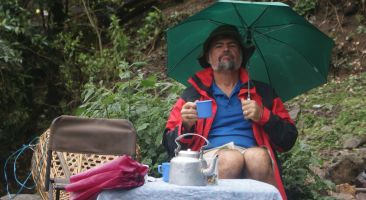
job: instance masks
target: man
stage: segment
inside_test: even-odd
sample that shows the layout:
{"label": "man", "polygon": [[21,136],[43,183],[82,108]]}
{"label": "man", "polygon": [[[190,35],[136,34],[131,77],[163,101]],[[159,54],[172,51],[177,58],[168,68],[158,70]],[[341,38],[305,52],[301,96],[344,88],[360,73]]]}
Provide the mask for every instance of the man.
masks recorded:
{"label": "man", "polygon": [[[241,37],[235,26],[223,25],[215,29],[205,41],[202,56],[199,61],[204,68],[187,81],[193,86],[187,88],[174,106],[168,119],[163,139],[163,143],[170,156],[174,156],[174,139],[181,134],[192,132],[202,135],[210,141],[209,149],[204,154],[219,155],[219,178],[249,178],[254,179],[272,184],[278,188],[283,198],[287,199],[285,193],[276,159],[275,151],[289,150],[295,143],[297,136],[297,130],[282,102],[269,85],[256,81],[249,81],[248,73],[245,69],[245,65],[253,49],[243,48]],[[198,119],[197,114],[195,100],[213,100],[213,116],[205,119]],[[197,151],[206,143],[197,137],[185,137],[179,141],[187,147]]]}

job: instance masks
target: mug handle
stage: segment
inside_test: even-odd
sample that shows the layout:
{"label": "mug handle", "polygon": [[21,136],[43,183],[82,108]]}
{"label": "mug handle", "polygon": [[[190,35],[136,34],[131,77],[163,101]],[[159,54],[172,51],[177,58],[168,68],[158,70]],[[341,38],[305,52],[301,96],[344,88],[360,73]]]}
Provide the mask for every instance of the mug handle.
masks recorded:
{"label": "mug handle", "polygon": [[163,174],[162,169],[162,165],[158,165],[158,173]]}

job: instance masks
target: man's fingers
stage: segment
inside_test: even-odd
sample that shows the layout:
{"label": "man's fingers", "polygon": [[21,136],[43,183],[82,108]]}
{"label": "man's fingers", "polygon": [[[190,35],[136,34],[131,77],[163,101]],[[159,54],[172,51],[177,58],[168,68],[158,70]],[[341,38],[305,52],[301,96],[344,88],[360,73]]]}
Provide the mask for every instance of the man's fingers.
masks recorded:
{"label": "man's fingers", "polygon": [[184,117],[185,118],[188,120],[193,120],[198,119],[197,115],[195,114],[185,114]]}
{"label": "man's fingers", "polygon": [[182,109],[181,112],[182,116],[191,115],[197,115],[197,111],[195,109],[191,108],[187,109]]}
{"label": "man's fingers", "polygon": [[242,105],[248,105],[254,102],[254,100],[247,100],[243,98],[241,100]]}
{"label": "man's fingers", "polygon": [[247,117],[251,115],[253,111],[251,110],[253,109],[248,108],[250,109],[243,109],[243,114]]}
{"label": "man's fingers", "polygon": [[188,102],[184,104],[182,108],[183,109],[193,109],[191,108],[195,109],[196,108],[196,104],[193,102]]}
{"label": "man's fingers", "polygon": [[197,120],[197,116],[196,105],[194,102],[188,102],[184,104],[181,111],[181,115],[183,119],[183,121],[187,121],[192,122]]}

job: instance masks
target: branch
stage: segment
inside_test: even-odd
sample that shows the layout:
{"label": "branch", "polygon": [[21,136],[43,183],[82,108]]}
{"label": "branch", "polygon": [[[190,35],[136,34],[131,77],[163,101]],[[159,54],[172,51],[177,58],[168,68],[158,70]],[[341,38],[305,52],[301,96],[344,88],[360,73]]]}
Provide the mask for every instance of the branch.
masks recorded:
{"label": "branch", "polygon": [[102,53],[102,43],[101,39],[100,32],[95,21],[93,19],[85,2],[85,0],[82,0],[83,5],[86,12],[88,18],[91,25],[95,31],[97,35],[99,47],[100,53]]}

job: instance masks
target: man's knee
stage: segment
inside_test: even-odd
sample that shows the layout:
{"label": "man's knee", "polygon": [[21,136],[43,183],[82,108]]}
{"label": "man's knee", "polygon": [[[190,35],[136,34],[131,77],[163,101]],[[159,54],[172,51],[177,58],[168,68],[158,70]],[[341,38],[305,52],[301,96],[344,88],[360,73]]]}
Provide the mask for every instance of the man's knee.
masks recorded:
{"label": "man's knee", "polygon": [[260,147],[253,147],[255,148],[250,148],[245,151],[244,156],[245,160],[248,164],[252,163],[266,165],[271,165],[271,158],[267,149]]}
{"label": "man's knee", "polygon": [[246,165],[245,168],[246,176],[250,177],[251,178],[262,180],[267,179],[267,177],[271,176],[273,171],[272,162],[271,158],[267,149],[259,147],[254,147],[256,148],[250,148],[245,151],[244,156],[245,161]]}
{"label": "man's knee", "polygon": [[236,150],[227,149],[223,149],[216,152],[219,156],[219,178],[241,178],[244,165],[244,159],[243,154]]}

